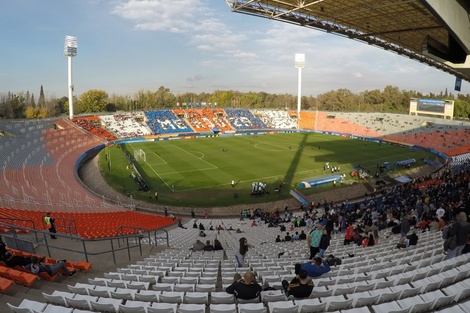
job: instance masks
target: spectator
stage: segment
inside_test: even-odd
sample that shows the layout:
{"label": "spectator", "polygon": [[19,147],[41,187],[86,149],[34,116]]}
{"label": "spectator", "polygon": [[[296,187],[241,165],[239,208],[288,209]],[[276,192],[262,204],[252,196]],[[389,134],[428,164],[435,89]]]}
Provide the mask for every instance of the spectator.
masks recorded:
{"label": "spectator", "polygon": [[282,242],[282,238],[281,240],[280,235],[277,235],[276,240],[275,238],[275,242]]}
{"label": "spectator", "polygon": [[293,241],[296,241],[300,240],[300,236],[298,232],[296,231],[293,237],[292,238]]}
{"label": "spectator", "polygon": [[180,228],[187,229],[187,228],[183,226],[181,217],[179,220],[178,218],[178,227]]}
{"label": "spectator", "polygon": [[37,256],[32,256],[31,259],[31,263],[26,266],[25,265],[25,269],[30,271],[34,274],[38,274],[42,272],[44,272],[48,273],[51,277],[61,271],[65,272],[69,277],[71,277],[76,274],[77,270],[70,271],[66,266],[65,264],[65,260],[61,260],[57,261],[57,263],[49,265],[44,265]]}
{"label": "spectator", "polygon": [[204,231],[205,229],[204,225],[201,223],[199,223],[199,230],[200,230]]}
{"label": "spectator", "polygon": [[213,251],[214,249],[214,248],[211,244],[210,240],[208,240],[207,239],[206,244],[203,249],[205,251]]}
{"label": "spectator", "polygon": [[299,235],[299,240],[306,240],[307,236],[304,231],[303,229]]}
{"label": "spectator", "polygon": [[410,223],[409,221],[411,216],[409,215],[411,214],[406,214],[401,223],[400,233],[401,237],[399,243],[402,244],[406,239],[407,233],[409,232],[410,228]]}
{"label": "spectator", "polygon": [[321,258],[319,257],[315,257],[313,258],[312,258],[311,262],[305,263],[301,265],[301,269],[306,271],[309,277],[313,278],[318,277],[330,271],[331,269],[329,264]]}
{"label": "spectator", "polygon": [[467,221],[467,216],[465,212],[461,212],[456,216],[456,221],[453,226],[449,229],[448,233],[448,237],[456,236],[456,247],[449,250],[445,259],[450,259],[457,256],[461,255],[464,248],[468,240],[468,236],[470,232],[470,225]]}
{"label": "spectator", "polygon": [[323,234],[320,240],[319,248],[319,252],[318,256],[322,258],[323,258],[326,251],[330,244],[331,237],[327,230],[325,228],[323,231]]}
{"label": "spectator", "polygon": [[204,243],[199,240],[197,240],[193,245],[193,246],[192,250],[195,251],[203,251],[205,246]]}
{"label": "spectator", "polygon": [[352,242],[354,241],[353,237],[354,231],[354,229],[353,225],[348,225],[346,229],[346,231],[344,239],[344,245],[348,245]]}
{"label": "spectator", "polygon": [[320,249],[319,247],[321,238],[323,234],[322,228],[322,224],[318,223],[315,229],[309,234],[307,238],[308,244],[310,251],[310,259],[312,259],[318,254]]}
{"label": "spectator", "polygon": [[286,234],[284,240],[285,242],[289,242],[292,241],[292,237],[290,236],[289,232],[286,232]]}
{"label": "spectator", "polygon": [[245,258],[248,251],[249,245],[247,240],[245,237],[241,237],[239,240],[239,249],[236,251],[235,256],[235,260],[238,268],[243,267],[245,267]]}
{"label": "spectator", "polygon": [[235,280],[231,285],[226,288],[226,292],[230,294],[234,294],[237,299],[249,300],[257,298],[262,290],[261,286],[256,282],[254,280],[254,275],[251,271],[247,271],[242,278],[238,273],[234,276]]}
{"label": "spectator", "polygon": [[223,248],[221,242],[217,239],[215,239],[214,242],[214,249],[215,251],[219,250],[223,250]]}
{"label": "spectator", "polygon": [[[7,250],[4,254],[4,255],[0,257],[0,261],[3,261],[8,267],[13,268],[17,266],[25,267],[26,266],[32,263],[32,257],[27,257],[16,255],[13,251],[9,250]],[[40,264],[41,263],[45,261],[46,257],[41,257],[39,260]]]}
{"label": "spectator", "polygon": [[198,229],[198,226],[196,222],[194,222],[193,227],[194,229]]}
{"label": "spectator", "polygon": [[199,232],[199,236],[202,237],[206,237],[206,232],[205,234],[204,230],[200,230]]}
{"label": "spectator", "polygon": [[287,280],[282,280],[282,285],[287,297],[292,296],[298,299],[304,298],[308,298],[312,292],[314,285],[312,281],[308,280],[308,276],[306,270],[300,270],[299,272],[289,284]]}

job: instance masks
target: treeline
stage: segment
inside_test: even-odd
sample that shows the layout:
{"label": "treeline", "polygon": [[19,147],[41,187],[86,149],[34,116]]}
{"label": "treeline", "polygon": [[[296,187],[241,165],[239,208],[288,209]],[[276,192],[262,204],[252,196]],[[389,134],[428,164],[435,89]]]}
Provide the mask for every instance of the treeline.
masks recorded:
{"label": "treeline", "polygon": [[[217,90],[211,93],[184,93],[175,95],[167,88],[162,86],[155,91],[147,90],[140,90],[132,96],[113,94],[109,95],[105,90],[89,90],[74,99],[74,115],[106,112],[144,110],[152,110],[176,108],[178,103],[200,103],[205,102],[221,108],[231,107],[238,108],[271,108],[297,110],[297,96],[288,94],[271,94],[264,92],[241,92],[237,91]],[[301,100],[301,110],[308,110],[355,112],[385,112],[408,113],[410,98],[438,99],[443,100],[454,100],[454,117],[463,118],[470,118],[470,94],[464,95],[460,94],[456,97],[446,91],[439,94],[424,94],[414,91],[401,90],[393,86],[387,86],[382,90],[366,90],[356,94],[347,89],[333,90],[316,96],[303,96]],[[8,119],[19,118],[39,118],[60,116],[68,113],[68,97],[46,99],[41,85],[39,100],[35,101],[34,95],[28,91],[24,92],[0,94],[0,118]]]}

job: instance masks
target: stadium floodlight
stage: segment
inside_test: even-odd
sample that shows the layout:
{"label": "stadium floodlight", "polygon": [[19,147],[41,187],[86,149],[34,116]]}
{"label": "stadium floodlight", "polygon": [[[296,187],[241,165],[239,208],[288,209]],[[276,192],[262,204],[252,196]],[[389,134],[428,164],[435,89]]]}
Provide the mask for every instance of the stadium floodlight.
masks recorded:
{"label": "stadium floodlight", "polygon": [[296,53],[295,56],[295,66],[298,70],[298,96],[297,107],[297,111],[298,129],[300,129],[300,119],[301,99],[301,71],[305,66],[305,54],[301,53]]}
{"label": "stadium floodlight", "polygon": [[68,60],[68,83],[69,105],[69,118],[72,119],[73,117],[73,93],[74,87],[72,81],[72,57],[73,57],[77,55],[77,38],[72,36],[67,35],[65,38],[64,55],[67,56]]}

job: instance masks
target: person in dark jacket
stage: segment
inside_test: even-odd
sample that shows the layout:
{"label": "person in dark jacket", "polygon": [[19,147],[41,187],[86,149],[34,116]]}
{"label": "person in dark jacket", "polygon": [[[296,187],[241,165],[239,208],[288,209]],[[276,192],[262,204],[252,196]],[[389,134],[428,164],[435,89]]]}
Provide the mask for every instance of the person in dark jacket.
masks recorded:
{"label": "person in dark jacket", "polygon": [[448,237],[456,236],[456,247],[449,250],[445,259],[450,259],[457,256],[461,255],[464,248],[467,242],[470,231],[470,223],[467,222],[467,216],[465,212],[460,212],[456,218],[456,223],[449,229],[448,233]]}
{"label": "person in dark jacket", "polygon": [[323,234],[320,240],[319,251],[318,256],[321,258],[323,258],[326,251],[330,244],[331,238],[331,237],[327,229],[323,229]]}
{"label": "person in dark jacket", "polygon": [[251,271],[247,271],[244,276],[237,279],[236,281],[226,288],[226,292],[230,294],[234,294],[234,296],[238,299],[250,300],[259,297],[259,295],[262,290],[261,286],[256,282],[254,280],[254,275]]}
{"label": "person in dark jacket", "polygon": [[299,299],[304,298],[308,298],[312,292],[314,285],[312,281],[308,280],[308,276],[306,270],[300,270],[299,272],[289,284],[286,279],[282,281],[282,285],[287,296],[292,296]]}

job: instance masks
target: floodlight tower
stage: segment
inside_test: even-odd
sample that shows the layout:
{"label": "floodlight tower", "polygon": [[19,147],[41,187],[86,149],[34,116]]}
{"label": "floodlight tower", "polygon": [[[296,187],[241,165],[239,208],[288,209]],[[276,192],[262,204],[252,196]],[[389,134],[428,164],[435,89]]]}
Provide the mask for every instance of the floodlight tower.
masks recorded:
{"label": "floodlight tower", "polygon": [[295,66],[298,70],[298,96],[297,107],[297,111],[298,129],[300,129],[300,120],[301,100],[301,71],[305,66],[305,54],[301,53],[296,53],[295,56]]}
{"label": "floodlight tower", "polygon": [[65,38],[64,55],[67,56],[68,60],[68,84],[69,106],[69,118],[72,119],[73,117],[73,93],[74,87],[72,81],[72,57],[76,56],[77,54],[77,38],[72,36],[67,35]]}

